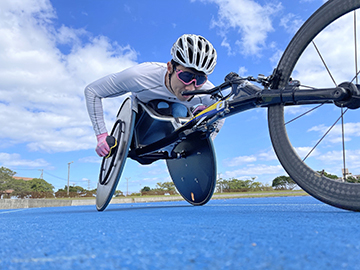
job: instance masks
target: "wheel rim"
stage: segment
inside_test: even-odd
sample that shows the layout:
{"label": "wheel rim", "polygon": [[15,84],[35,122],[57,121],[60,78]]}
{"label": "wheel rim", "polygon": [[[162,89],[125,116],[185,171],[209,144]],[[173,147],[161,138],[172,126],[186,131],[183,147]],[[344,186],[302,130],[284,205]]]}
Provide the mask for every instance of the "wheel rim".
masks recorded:
{"label": "wheel rim", "polygon": [[[320,172],[324,169],[327,173],[336,174],[341,177],[344,165],[342,149],[345,140],[346,149],[352,148],[352,152],[345,151],[345,168],[349,169],[350,163],[347,161],[353,161],[351,172],[355,174],[360,174],[359,165],[354,155],[358,156],[360,143],[357,133],[353,132],[347,135],[346,130],[354,130],[357,126],[356,118],[358,110],[351,112],[342,107],[334,111],[335,105],[322,105],[314,110],[314,106],[294,106],[287,108],[280,106],[270,107],[268,111],[269,123],[269,129],[274,148],[281,163],[289,174],[302,188],[315,197],[329,204],[342,208],[354,210],[360,210],[360,189],[358,184],[354,185],[327,178]],[[360,23],[358,13],[352,11],[346,15],[341,16],[351,10],[360,7],[360,1],[342,0],[329,1],[312,16],[302,27],[289,45],[278,65],[279,80],[275,81],[272,88],[281,88],[285,86],[290,77],[301,80],[302,88],[315,87],[332,87],[346,81],[352,81],[356,83],[356,75],[359,68],[356,59],[358,59],[358,44],[354,40],[355,32],[358,40]],[[347,47],[353,46],[351,58],[346,55],[339,55],[333,40],[343,40],[339,47],[342,52],[349,53]],[[340,155],[338,154],[339,150],[331,149],[339,139],[339,129],[340,131]],[[300,110],[305,116],[298,118],[296,116],[290,117],[296,110]],[[352,65],[345,65],[345,69],[341,68],[346,60],[351,61]],[[349,42],[349,38],[345,37],[345,33],[349,33],[353,41]],[[344,124],[341,125],[342,117],[342,113],[345,117]],[[332,22],[333,17],[342,17],[336,21]],[[320,121],[321,125],[314,124],[314,120]],[[325,133],[329,133],[322,140],[318,143]],[[330,38],[332,42],[324,42]],[[330,26],[324,26],[331,22]],[[307,141],[303,140],[307,135]],[[332,125],[331,131],[327,132]],[[346,131],[343,136],[342,130]],[[316,144],[318,146],[312,150]]]}
{"label": "wheel rim", "polygon": [[[357,121],[358,111],[345,108],[336,108],[331,104],[319,104],[321,105],[298,106],[286,107],[284,113],[284,120],[289,139],[301,159],[306,162],[308,166],[318,171],[324,171],[343,178],[343,173],[351,167],[350,173],[360,175],[360,163],[353,157],[360,156],[360,139],[356,131],[360,129]],[[357,26],[360,22],[359,16],[354,11],[345,15],[330,25],[315,37],[306,49],[296,65],[291,76],[301,81],[300,89],[309,89],[309,87],[334,87],[346,81],[358,83],[358,78],[357,39]],[[343,42],[336,44],[327,41],[330,37],[336,40],[347,39]],[[306,136],[307,141],[303,141]],[[355,17],[355,25],[353,23]]]}
{"label": "wheel rim", "polygon": [[[127,98],[123,103],[120,109],[117,117],[118,119],[114,125],[111,134],[116,136],[118,139],[118,148],[116,154],[107,159],[103,159],[100,171],[99,180],[97,187],[96,206],[98,211],[103,211],[110,202],[120,179],[122,171],[124,167],[130,146],[135,120],[135,112],[132,110],[133,106],[133,102],[131,98]],[[106,170],[103,170],[104,166]]]}

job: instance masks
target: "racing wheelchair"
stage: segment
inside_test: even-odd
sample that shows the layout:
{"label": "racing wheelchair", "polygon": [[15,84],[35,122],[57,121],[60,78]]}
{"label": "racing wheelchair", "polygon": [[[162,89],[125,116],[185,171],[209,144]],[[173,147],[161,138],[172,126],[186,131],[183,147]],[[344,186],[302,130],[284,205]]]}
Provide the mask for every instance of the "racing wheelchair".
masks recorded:
{"label": "racing wheelchair", "polygon": [[[347,152],[355,170],[360,168],[360,162],[356,162],[360,153],[357,142],[348,142],[352,139],[344,134],[349,129],[353,138],[359,135],[356,113],[360,105],[360,85],[358,81],[359,70],[357,66],[357,24],[356,11],[360,6],[360,0],[330,0],[318,9],[303,25],[297,32],[289,44],[271,75],[243,78],[235,73],[229,73],[222,84],[210,90],[199,90],[182,93],[186,95],[209,94],[216,102],[195,116],[189,111],[187,117],[177,118],[163,114],[147,104],[144,104],[132,97],[127,97],[123,102],[118,113],[116,121],[110,135],[115,139],[116,144],[108,157],[103,158],[97,190],[96,204],[99,211],[103,211],[109,203],[120,179],[126,159],[131,158],[142,164],[149,164],[160,159],[165,159],[171,177],[177,189],[184,199],[194,205],[205,205],[211,198],[216,185],[216,159],[210,134],[216,130],[216,125],[219,120],[253,108],[267,108],[269,133],[276,156],[289,176],[305,191],[322,202],[340,208],[356,211],[360,211],[360,184],[346,181],[349,176],[346,160]],[[333,180],[310,156],[329,161],[333,158],[339,158],[342,178]],[[316,148],[334,130],[340,134],[341,151],[334,151],[324,154]],[[315,145],[304,157],[301,151],[305,147],[298,147],[300,137],[308,135],[312,130],[323,131],[323,136],[315,143],[313,138],[308,139]],[[304,127],[310,116],[312,120],[318,120],[320,124],[309,128]],[[313,64],[314,57],[319,59],[323,71],[318,71],[318,65]],[[289,120],[287,116],[300,109],[301,114]],[[331,125],[327,123],[333,114],[337,115]],[[252,81],[262,86],[257,88],[248,81]],[[333,48],[334,44],[339,44],[340,51]],[[324,80],[324,76],[330,78],[330,85]],[[305,117],[294,128],[292,124]],[[352,38],[345,36],[347,32],[351,33]],[[351,122],[344,124],[344,117]],[[350,149],[345,150],[345,141]],[[338,39],[334,33],[341,33]],[[346,59],[352,64],[345,64]],[[339,140],[333,136],[333,141]],[[295,78],[301,78],[301,82]]]}

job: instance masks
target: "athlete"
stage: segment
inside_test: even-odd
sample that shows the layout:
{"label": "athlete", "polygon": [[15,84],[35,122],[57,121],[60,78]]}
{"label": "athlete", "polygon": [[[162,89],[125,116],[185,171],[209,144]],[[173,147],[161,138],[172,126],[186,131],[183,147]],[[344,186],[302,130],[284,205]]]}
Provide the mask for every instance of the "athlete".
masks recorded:
{"label": "athlete", "polygon": [[[108,155],[110,148],[106,141],[108,134],[105,124],[103,115],[102,98],[116,97],[131,92],[136,98],[144,103],[147,103],[153,100],[163,100],[179,106],[173,106],[171,114],[175,117],[184,117],[188,108],[193,109],[195,105],[209,106],[215,102],[207,95],[185,96],[181,95],[185,91],[191,91],[201,89],[210,89],[215,86],[208,80],[207,76],[212,73],[215,67],[217,59],[217,53],[211,43],[201,36],[190,34],[184,34],[176,41],[171,49],[172,60],[167,63],[149,62],[143,63],[114,74],[109,75],[92,83],[85,88],[85,93],[87,108],[97,139],[96,153],[101,157]],[[218,122],[217,131],[221,128],[223,122]]]}

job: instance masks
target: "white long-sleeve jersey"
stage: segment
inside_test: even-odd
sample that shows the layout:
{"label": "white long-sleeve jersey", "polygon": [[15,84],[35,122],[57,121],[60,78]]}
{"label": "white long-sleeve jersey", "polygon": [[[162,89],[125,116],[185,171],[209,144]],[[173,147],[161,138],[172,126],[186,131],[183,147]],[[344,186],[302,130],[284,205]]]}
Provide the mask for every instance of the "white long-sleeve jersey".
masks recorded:
{"label": "white long-sleeve jersey", "polygon": [[[165,63],[147,62],[132,67],[117,73],[112,74],[102,78],[88,85],[85,89],[85,93],[87,108],[96,135],[97,135],[107,132],[103,114],[102,98],[115,97],[131,92],[135,96],[141,101],[145,103],[155,99],[161,99],[184,104],[186,107],[190,108],[198,104],[203,104],[208,106],[214,103],[214,100],[211,100],[209,95],[196,95],[189,101],[185,101],[183,102],[177,99],[175,95],[169,91],[165,85],[165,78],[167,70],[167,66]],[[210,89],[215,86],[210,82],[208,80],[201,89]]]}

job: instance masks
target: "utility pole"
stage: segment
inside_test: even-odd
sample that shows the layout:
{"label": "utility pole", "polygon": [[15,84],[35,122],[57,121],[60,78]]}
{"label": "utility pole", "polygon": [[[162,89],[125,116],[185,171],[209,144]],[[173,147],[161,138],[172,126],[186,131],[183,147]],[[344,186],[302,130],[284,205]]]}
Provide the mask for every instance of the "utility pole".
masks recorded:
{"label": "utility pole", "polygon": [[128,180],[132,177],[125,177],[125,178],[127,181],[127,189],[126,196],[128,196]]}
{"label": "utility pole", "polygon": [[90,190],[90,179],[86,180],[88,181],[88,190]]}
{"label": "utility pole", "polygon": [[43,179],[43,173],[44,169],[39,169],[39,171],[41,171],[40,179]]}
{"label": "utility pole", "polygon": [[72,161],[73,162],[69,162],[68,165],[68,176],[67,191],[67,196],[69,196],[69,186],[70,172],[70,164],[74,162]]}

